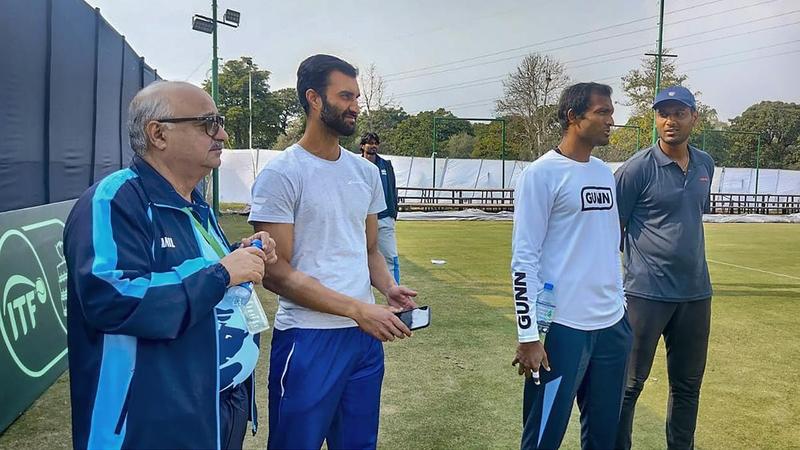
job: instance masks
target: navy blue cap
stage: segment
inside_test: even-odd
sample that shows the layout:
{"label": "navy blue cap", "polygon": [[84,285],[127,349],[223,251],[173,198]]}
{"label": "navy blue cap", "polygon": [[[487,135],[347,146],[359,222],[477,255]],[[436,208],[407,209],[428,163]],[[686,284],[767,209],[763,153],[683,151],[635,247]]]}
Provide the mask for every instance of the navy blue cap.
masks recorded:
{"label": "navy blue cap", "polygon": [[658,93],[653,104],[653,109],[656,109],[658,104],[670,100],[674,100],[682,103],[696,111],[696,102],[693,94],[687,88],[677,85],[664,89]]}

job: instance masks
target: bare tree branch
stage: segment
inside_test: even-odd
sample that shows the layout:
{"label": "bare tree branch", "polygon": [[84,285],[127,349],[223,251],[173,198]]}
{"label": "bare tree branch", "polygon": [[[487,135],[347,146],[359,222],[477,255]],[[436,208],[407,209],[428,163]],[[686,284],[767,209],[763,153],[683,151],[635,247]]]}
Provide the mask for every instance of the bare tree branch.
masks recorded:
{"label": "bare tree branch", "polygon": [[569,82],[564,66],[553,57],[533,53],[525,57],[518,67],[504,82],[504,97],[497,102],[496,108],[499,113],[521,118],[523,127],[522,138],[527,143],[526,148],[531,159],[535,159],[546,151],[553,140],[553,134],[556,129],[555,125],[554,106],[560,92]]}
{"label": "bare tree branch", "polygon": [[366,110],[366,119],[369,131],[372,131],[377,124],[373,124],[373,112],[379,110],[392,106],[393,100],[391,96],[387,93],[386,84],[382,76],[378,74],[375,64],[373,62],[366,71],[359,72],[359,81],[361,92],[360,105],[362,109]]}

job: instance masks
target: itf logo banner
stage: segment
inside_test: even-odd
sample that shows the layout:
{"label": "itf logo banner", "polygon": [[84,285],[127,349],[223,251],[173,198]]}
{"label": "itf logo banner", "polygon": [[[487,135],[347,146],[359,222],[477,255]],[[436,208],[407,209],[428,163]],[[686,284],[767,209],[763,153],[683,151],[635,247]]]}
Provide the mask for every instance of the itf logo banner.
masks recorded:
{"label": "itf logo banner", "polygon": [[62,239],[65,219],[74,204],[74,200],[25,209],[0,213],[0,381],[0,432],[4,429],[44,392],[67,367],[66,324],[67,276]]}

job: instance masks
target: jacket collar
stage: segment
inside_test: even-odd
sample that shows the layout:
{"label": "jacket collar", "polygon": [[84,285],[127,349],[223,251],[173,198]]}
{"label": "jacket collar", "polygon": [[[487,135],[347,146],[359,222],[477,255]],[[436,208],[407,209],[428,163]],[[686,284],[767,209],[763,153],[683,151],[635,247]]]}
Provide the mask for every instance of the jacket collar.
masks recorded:
{"label": "jacket collar", "polygon": [[376,158],[374,164],[381,166],[385,164],[386,160],[382,159],[379,154],[376,154],[375,157]]}
{"label": "jacket collar", "polygon": [[153,203],[179,208],[183,208],[188,207],[202,214],[201,211],[208,211],[208,206],[197,188],[192,191],[192,202],[186,201],[162,175],[153,168],[150,164],[136,154],[131,164],[131,169],[139,175],[146,194],[149,200]]}

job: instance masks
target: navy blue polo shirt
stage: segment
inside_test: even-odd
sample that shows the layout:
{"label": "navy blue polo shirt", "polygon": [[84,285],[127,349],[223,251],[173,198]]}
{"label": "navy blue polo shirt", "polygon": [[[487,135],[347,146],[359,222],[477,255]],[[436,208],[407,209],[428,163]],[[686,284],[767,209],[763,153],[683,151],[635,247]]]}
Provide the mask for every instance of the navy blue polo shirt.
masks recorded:
{"label": "navy blue polo shirt", "polygon": [[652,300],[678,302],[711,298],[712,291],[705,254],[702,215],[708,210],[714,163],[710,155],[693,147],[689,146],[689,162],[686,173],[656,145],[635,154],[616,171],[618,209],[621,223],[624,228],[623,241],[624,288],[626,294]]}

